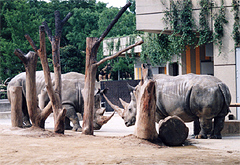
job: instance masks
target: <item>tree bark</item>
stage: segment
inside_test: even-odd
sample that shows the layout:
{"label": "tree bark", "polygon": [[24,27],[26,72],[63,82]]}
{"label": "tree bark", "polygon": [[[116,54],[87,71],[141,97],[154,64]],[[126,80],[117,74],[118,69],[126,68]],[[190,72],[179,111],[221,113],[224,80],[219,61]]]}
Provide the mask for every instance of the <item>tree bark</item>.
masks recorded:
{"label": "tree bark", "polygon": [[153,140],[157,138],[157,134],[155,126],[155,121],[156,101],[155,81],[148,79],[149,75],[147,74],[150,72],[146,71],[150,68],[144,68],[143,64],[142,67],[143,78],[139,84],[139,85],[134,93],[134,94],[136,98],[137,108],[137,112],[135,128],[134,135],[140,138],[148,140]]}
{"label": "tree bark", "polygon": [[112,28],[121,16],[127,9],[131,4],[129,1],[119,12],[100,37],[101,38],[87,38],[86,41],[86,56],[85,77],[85,84],[83,93],[84,101],[84,111],[83,122],[82,133],[88,135],[93,135],[93,126],[94,108],[93,110],[94,102],[94,96],[95,84],[97,68],[98,66],[108,60],[110,60],[117,57],[122,53],[134,47],[143,43],[143,41],[138,42],[124,49],[109,57],[107,57],[103,59],[98,62],[96,59],[98,49],[100,44],[107,35]]}
{"label": "tree bark", "polygon": [[96,48],[93,48],[95,43],[97,40],[97,38],[92,38],[88,37],[86,40],[86,56],[85,75],[85,84],[83,92],[84,104],[84,111],[83,120],[82,133],[88,135],[93,135],[93,128],[94,110],[94,100],[95,82],[95,78],[97,70],[96,60],[96,56],[97,52]]}
{"label": "tree bark", "polygon": [[170,116],[166,118],[165,119],[160,121],[159,124],[159,137],[166,145],[173,146],[178,146],[183,144],[187,138],[188,136],[189,130],[187,126],[185,124],[179,117],[175,116]]}
{"label": "tree bark", "polygon": [[11,119],[12,127],[18,127],[22,128],[23,127],[22,112],[22,87],[19,86],[15,87],[17,86],[12,86],[11,88],[10,86],[9,92],[10,90],[11,101],[10,99],[11,105]]}
{"label": "tree bark", "polygon": [[[52,34],[46,22],[45,21],[42,23],[44,26],[50,42],[51,42],[52,48],[52,56],[54,69],[55,85],[55,90],[53,90],[50,74],[49,68],[46,55],[46,50],[42,51],[41,47],[38,51],[43,67],[45,77],[45,81],[48,94],[50,99],[52,103],[53,114],[54,118],[54,132],[57,133],[64,133],[64,122],[66,113],[66,109],[62,108],[62,96],[61,91],[62,87],[61,76],[60,53],[60,42],[62,31],[63,26],[72,15],[72,13],[68,13],[68,15],[61,21],[60,17],[60,13],[59,11],[55,11],[55,36],[52,36]],[[44,36],[41,36],[45,39],[39,40],[41,41],[46,40]]]}
{"label": "tree bark", "polygon": [[24,64],[26,72],[26,99],[29,116],[32,122],[32,125],[36,127],[44,128],[45,120],[44,121],[41,115],[41,111],[38,107],[37,104],[36,83],[36,71],[37,59],[38,57],[36,53],[30,51],[26,56],[21,50],[17,49],[16,49],[14,53],[15,55],[19,57],[19,58]]}

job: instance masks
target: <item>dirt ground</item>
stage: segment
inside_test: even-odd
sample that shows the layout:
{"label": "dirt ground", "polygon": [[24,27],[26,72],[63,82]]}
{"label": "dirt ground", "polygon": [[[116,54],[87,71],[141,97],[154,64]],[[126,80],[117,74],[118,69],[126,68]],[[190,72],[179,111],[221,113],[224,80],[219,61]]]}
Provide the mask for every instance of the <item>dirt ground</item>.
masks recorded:
{"label": "dirt ground", "polygon": [[[193,139],[188,139],[185,145],[180,147],[168,147],[160,143],[156,144],[143,140],[137,138],[133,135],[129,135],[121,137],[99,136],[88,136],[78,133],[66,130],[65,135],[58,135],[54,134],[50,131],[35,130],[11,128],[10,126],[4,126],[0,125],[0,164],[138,164],[209,164],[240,164],[240,150],[228,149],[227,148],[221,149],[208,149],[194,144],[200,142]],[[240,144],[237,144],[240,148]]]}

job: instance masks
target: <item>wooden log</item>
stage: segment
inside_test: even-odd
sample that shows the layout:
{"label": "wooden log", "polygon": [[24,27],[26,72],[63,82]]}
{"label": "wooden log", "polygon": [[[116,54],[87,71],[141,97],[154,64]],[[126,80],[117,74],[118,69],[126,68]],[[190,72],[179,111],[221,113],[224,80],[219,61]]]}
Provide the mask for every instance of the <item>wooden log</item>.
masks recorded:
{"label": "wooden log", "polygon": [[21,127],[21,128],[23,127],[22,112],[22,87],[20,86],[13,86],[9,88],[11,101],[10,99],[11,105],[11,119],[12,127]]}
{"label": "wooden log", "polygon": [[159,124],[159,137],[162,141],[165,144],[171,146],[177,146],[182,145],[187,138],[188,136],[189,130],[187,126],[185,124],[179,117],[175,116],[170,116],[166,118],[165,119],[160,121]]}

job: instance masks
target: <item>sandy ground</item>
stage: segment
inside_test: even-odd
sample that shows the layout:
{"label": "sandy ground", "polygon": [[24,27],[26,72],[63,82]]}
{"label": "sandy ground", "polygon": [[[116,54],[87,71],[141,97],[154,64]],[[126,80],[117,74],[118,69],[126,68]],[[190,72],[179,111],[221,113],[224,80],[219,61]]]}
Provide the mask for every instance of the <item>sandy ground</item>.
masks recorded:
{"label": "sandy ground", "polygon": [[87,136],[77,132],[69,131],[65,131],[65,135],[57,135],[52,133],[52,129],[47,127],[49,123],[46,125],[47,131],[37,130],[13,128],[7,123],[0,122],[0,164],[139,164],[220,164],[240,164],[240,136],[234,136],[224,137],[220,140],[204,139],[199,140],[188,138],[184,146],[178,147],[169,147],[160,143],[156,144],[143,140],[139,139],[132,135],[134,127],[126,128],[118,115],[115,114],[114,118],[100,130],[94,132],[95,136]]}

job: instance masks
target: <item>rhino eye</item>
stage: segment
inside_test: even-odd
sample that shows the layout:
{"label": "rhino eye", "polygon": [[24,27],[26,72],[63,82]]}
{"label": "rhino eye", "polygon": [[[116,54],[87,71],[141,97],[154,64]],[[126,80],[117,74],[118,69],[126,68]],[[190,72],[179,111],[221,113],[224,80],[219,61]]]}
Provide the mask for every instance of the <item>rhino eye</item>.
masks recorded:
{"label": "rhino eye", "polygon": [[133,109],[129,108],[129,112],[133,111],[131,110]]}

